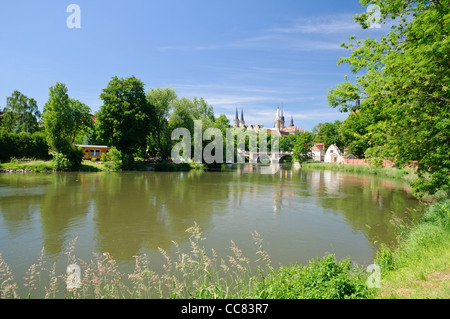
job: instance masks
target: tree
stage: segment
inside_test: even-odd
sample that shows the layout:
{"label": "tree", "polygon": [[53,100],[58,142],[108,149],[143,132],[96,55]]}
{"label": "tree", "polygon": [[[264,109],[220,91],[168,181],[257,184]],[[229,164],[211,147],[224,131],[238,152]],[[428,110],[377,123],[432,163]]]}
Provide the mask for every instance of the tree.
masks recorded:
{"label": "tree", "polygon": [[110,81],[107,86],[99,96],[104,102],[96,116],[99,139],[110,146],[114,146],[123,154],[127,156],[133,161],[133,154],[139,152],[144,153],[146,148],[147,138],[153,129],[155,117],[155,109],[152,105],[148,103],[144,89],[144,83],[140,80],[133,76],[126,78],[119,78],[115,76]]}
{"label": "tree", "polygon": [[146,94],[147,102],[154,107],[154,125],[152,133],[149,137],[149,150],[155,157],[158,153],[165,160],[170,154],[170,147],[171,143],[170,140],[171,136],[170,136],[168,120],[169,113],[173,106],[173,104],[177,97],[175,90],[168,88],[158,88],[149,90]]}
{"label": "tree", "polygon": [[279,137],[279,147],[280,151],[286,151],[288,152],[293,151],[295,145],[298,139],[298,137],[302,134],[291,134],[287,136],[283,136]]}
{"label": "tree", "polygon": [[310,132],[304,132],[297,137],[297,140],[294,146],[293,154],[293,158],[301,164],[306,161],[312,158],[311,147],[315,144],[313,143],[314,139],[314,134]]}
{"label": "tree", "polygon": [[69,98],[65,84],[57,82],[54,86],[50,87],[49,99],[44,106],[43,118],[45,130],[50,148],[56,151],[62,151],[68,148],[71,148],[77,133],[81,129],[87,127],[92,127],[93,122],[89,107],[75,99]]}
{"label": "tree", "polygon": [[367,135],[369,127],[372,123],[369,117],[365,115],[360,112],[352,112],[344,122],[340,125],[339,132],[340,138],[344,145],[348,146],[348,153],[352,154],[359,158],[364,158],[366,150],[369,148],[368,136]]}
{"label": "tree", "polygon": [[14,133],[24,132],[27,133],[35,133],[38,129],[38,119],[40,118],[41,114],[38,109],[37,102],[32,98],[28,98],[17,90],[12,93],[11,97],[7,97],[7,103],[3,115],[2,126],[7,132]]}
{"label": "tree", "polygon": [[[346,81],[328,92],[328,99],[331,107],[339,107],[341,111],[358,110],[364,115],[368,115],[373,121],[366,135],[370,147],[365,153],[366,157],[373,161],[380,161],[385,158],[394,160],[398,166],[418,165],[418,179],[414,186],[419,195],[435,192],[439,189],[450,192],[450,101],[450,61],[449,56],[450,40],[448,36],[450,32],[450,0],[391,1],[383,0],[371,1],[380,8],[382,24],[390,17],[398,22],[390,32],[378,39],[356,40],[352,35],[350,44],[341,44],[350,50],[350,55],[339,59],[337,64],[346,63],[357,76],[355,82]],[[364,29],[370,26],[370,16],[364,13],[354,18]],[[362,5],[367,5],[369,0],[361,0]]]}
{"label": "tree", "polygon": [[313,132],[316,132],[314,141],[317,143],[325,143],[325,150],[331,145],[336,144],[342,150],[345,146],[339,135],[339,129],[342,123],[341,121],[337,120],[333,123],[328,122],[324,123],[320,123],[313,128]]}
{"label": "tree", "polygon": [[65,84],[57,82],[54,87],[50,87],[49,99],[44,106],[43,116],[45,132],[49,146],[54,152],[57,158],[62,158],[66,156],[71,166],[78,165],[82,159],[82,154],[79,150],[75,150],[72,144],[79,129],[92,125],[92,119],[89,107],[75,99],[69,98]]}

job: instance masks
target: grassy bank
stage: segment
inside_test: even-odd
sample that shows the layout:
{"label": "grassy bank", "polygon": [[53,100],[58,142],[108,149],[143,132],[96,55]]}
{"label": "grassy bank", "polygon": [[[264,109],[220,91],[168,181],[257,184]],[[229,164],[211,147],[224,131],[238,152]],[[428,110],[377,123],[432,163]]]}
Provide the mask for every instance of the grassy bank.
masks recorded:
{"label": "grassy bank", "polygon": [[378,252],[376,262],[382,268],[382,287],[377,294],[377,298],[417,298],[450,299],[450,198],[430,205],[425,211],[419,224],[408,230],[401,230],[404,228],[400,222],[399,243],[395,252],[385,248]]}
{"label": "grassy bank", "polygon": [[309,169],[318,169],[338,171],[350,173],[361,174],[373,175],[385,177],[405,180],[407,182],[412,182],[415,178],[415,170],[411,168],[384,167],[376,167],[368,165],[354,165],[342,164],[342,165],[330,163],[316,162],[307,162],[302,164],[302,168]]}
{"label": "grassy bank", "polygon": [[[22,160],[14,160],[4,163],[0,163],[0,171],[7,172],[52,172],[56,171],[56,166],[53,160],[46,161],[42,160],[20,159]],[[151,164],[137,161],[130,170],[143,171],[153,170],[158,171],[187,171],[193,169],[204,169],[205,165],[193,163],[191,164],[186,163],[182,164],[168,163],[153,163]],[[69,170],[77,172],[82,171],[90,172],[113,171],[115,170],[114,166],[112,162],[107,162],[87,160],[83,160],[81,164],[73,167]]]}

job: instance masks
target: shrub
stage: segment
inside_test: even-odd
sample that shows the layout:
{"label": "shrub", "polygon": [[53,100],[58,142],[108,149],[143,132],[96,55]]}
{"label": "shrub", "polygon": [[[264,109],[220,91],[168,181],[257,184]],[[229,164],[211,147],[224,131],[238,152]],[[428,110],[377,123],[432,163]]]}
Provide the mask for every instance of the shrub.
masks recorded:
{"label": "shrub", "polygon": [[29,158],[47,160],[51,158],[48,152],[49,147],[46,141],[45,134],[41,132],[37,132],[32,134],[22,133],[16,134],[0,131],[0,161],[7,162],[13,157],[18,158]]}
{"label": "shrub", "polygon": [[107,157],[106,153],[102,153],[101,157],[100,159],[102,163],[106,163],[108,160],[108,155]]}
{"label": "shrub", "polygon": [[284,266],[273,272],[259,284],[259,288],[262,298],[289,299],[336,299],[365,298],[370,297],[373,293],[366,283],[367,275],[363,272],[361,268],[351,266],[351,262],[349,258],[337,262],[335,256],[330,254],[320,259],[315,259],[311,260],[309,266],[302,266],[298,265],[288,266]]}
{"label": "shrub", "polygon": [[70,168],[71,166],[70,160],[64,154],[52,151],[51,153],[53,157],[54,168],[57,170],[66,170]]}
{"label": "shrub", "polygon": [[433,224],[433,225],[441,227],[447,230],[450,226],[450,198],[441,202],[436,203],[430,206],[425,212],[422,218],[424,222]]}
{"label": "shrub", "polygon": [[381,272],[388,271],[395,269],[396,266],[394,262],[394,257],[392,252],[388,247],[384,246],[377,252],[375,262],[380,268]]}

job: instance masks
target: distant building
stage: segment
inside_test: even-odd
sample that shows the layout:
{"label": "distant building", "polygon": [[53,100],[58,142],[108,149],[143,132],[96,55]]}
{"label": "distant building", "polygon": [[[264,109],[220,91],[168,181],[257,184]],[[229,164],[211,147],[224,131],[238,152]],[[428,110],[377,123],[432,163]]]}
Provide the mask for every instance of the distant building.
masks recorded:
{"label": "distant building", "polygon": [[318,161],[324,161],[325,153],[325,147],[324,143],[314,143],[314,145],[311,149],[312,157],[313,160]]}
{"label": "distant building", "polygon": [[340,150],[336,145],[337,144],[334,144],[330,145],[325,154],[324,158],[324,162],[329,163],[335,163],[339,162],[339,158],[343,155],[342,154]]}
{"label": "distant building", "polygon": [[302,133],[306,131],[298,127],[294,126],[293,120],[293,116],[291,116],[291,121],[289,126],[285,126],[285,120],[283,110],[278,107],[277,112],[275,117],[274,126],[273,128],[265,128],[264,125],[254,124],[256,125],[246,125],[244,118],[243,109],[241,109],[240,118],[237,107],[236,110],[234,124],[234,128],[247,128],[245,129],[258,132],[262,130],[266,130],[269,132],[278,136],[287,136],[291,134]]}
{"label": "distant building", "polygon": [[111,148],[107,146],[86,145],[73,145],[76,147],[81,147],[83,150],[83,159],[88,160],[95,158],[100,159],[102,154],[107,154],[107,153]]}

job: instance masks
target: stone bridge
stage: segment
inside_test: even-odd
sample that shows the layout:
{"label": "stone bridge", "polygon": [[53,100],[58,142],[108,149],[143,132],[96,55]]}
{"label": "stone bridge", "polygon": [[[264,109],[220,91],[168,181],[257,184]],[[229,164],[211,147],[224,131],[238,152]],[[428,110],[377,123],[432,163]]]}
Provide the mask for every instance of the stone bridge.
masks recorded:
{"label": "stone bridge", "polygon": [[244,156],[249,158],[249,162],[252,163],[261,163],[265,158],[270,159],[270,163],[272,164],[276,164],[280,163],[281,160],[287,157],[292,157],[294,152],[256,152],[242,151],[238,151],[238,153]]}

